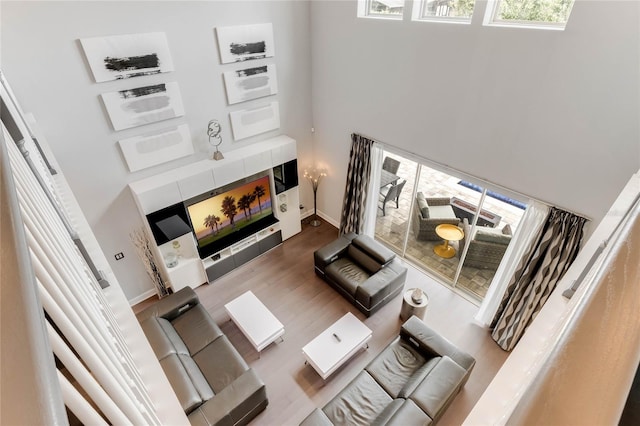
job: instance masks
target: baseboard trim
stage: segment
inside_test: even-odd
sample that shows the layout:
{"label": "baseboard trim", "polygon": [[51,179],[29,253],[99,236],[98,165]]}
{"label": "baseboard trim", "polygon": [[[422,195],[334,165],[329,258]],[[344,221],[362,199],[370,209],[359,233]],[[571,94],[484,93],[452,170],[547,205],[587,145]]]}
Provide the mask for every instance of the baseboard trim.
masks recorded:
{"label": "baseboard trim", "polygon": [[[319,209],[317,213],[319,217],[327,222],[337,228],[339,228],[339,221],[334,220],[334,219],[322,212]],[[301,212],[301,220],[305,219],[309,217],[313,216],[313,210],[306,210],[308,211]]]}
{"label": "baseboard trim", "polygon": [[129,300],[128,301],[130,306],[133,306],[155,295],[156,295],[156,291],[153,289],[151,289],[146,292]]}

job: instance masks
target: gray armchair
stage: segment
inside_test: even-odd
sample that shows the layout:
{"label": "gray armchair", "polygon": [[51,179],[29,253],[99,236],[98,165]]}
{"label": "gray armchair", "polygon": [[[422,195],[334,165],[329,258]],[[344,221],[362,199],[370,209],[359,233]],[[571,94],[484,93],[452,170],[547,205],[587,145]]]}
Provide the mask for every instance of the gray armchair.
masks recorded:
{"label": "gray armchair", "polygon": [[450,204],[450,197],[425,198],[422,192],[418,192],[416,196],[416,201],[414,204],[414,210],[412,218],[412,229],[417,240],[436,241],[443,240],[435,233],[435,228],[441,224],[446,224],[459,225],[460,221],[456,216]]}
{"label": "gray armchair", "polygon": [[[511,240],[512,236],[511,230],[508,224],[501,229],[497,229],[489,227],[476,227],[474,235],[471,232],[471,227],[466,218],[463,220],[462,227],[465,237],[460,242],[460,248],[464,247],[466,240],[470,238],[469,247],[465,259],[464,265],[481,269],[496,270],[500,263]],[[461,257],[462,249],[458,251],[458,256]]]}

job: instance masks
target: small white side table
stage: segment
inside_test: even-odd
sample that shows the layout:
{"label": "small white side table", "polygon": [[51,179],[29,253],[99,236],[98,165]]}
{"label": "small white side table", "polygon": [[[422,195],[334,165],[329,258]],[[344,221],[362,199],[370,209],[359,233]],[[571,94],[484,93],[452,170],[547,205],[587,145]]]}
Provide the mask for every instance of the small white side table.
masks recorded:
{"label": "small white side table", "polygon": [[403,298],[400,314],[401,321],[405,321],[414,315],[423,320],[425,315],[428,304],[428,298],[427,294],[423,290],[422,297],[422,301],[417,302],[412,299],[412,295],[415,289],[416,288],[412,288],[405,291]]}

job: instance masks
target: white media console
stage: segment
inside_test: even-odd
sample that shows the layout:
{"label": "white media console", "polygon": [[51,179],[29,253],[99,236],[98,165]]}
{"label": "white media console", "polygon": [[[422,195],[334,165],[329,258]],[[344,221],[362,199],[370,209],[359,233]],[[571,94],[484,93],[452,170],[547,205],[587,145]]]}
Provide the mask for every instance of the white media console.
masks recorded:
{"label": "white media console", "polygon": [[[192,198],[261,172],[269,171],[270,177],[273,211],[278,222],[255,233],[227,248],[204,259],[200,259],[194,235],[190,232],[159,246],[152,239],[152,244],[157,263],[174,292],[186,286],[195,287],[214,280],[273,247],[301,231],[298,186],[277,194],[275,190],[272,168],[297,158],[295,139],[285,136],[279,136],[225,153],[225,158],[219,161],[203,160],[128,184],[148,232],[152,235],[146,215]],[[178,264],[170,268],[163,261],[171,253],[178,253]]]}

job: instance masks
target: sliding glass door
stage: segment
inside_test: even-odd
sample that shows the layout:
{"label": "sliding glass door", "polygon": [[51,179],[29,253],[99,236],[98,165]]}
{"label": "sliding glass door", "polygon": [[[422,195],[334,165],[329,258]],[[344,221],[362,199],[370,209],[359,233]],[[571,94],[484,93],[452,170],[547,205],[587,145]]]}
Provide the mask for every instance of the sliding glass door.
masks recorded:
{"label": "sliding glass door", "polygon": [[[434,169],[426,165],[390,152],[385,152],[384,157],[395,161],[386,161],[386,165],[400,163],[396,172],[383,171],[375,236],[397,253],[446,284],[466,293],[476,300],[480,300],[484,297],[527,205],[468,181]],[[388,193],[399,193],[397,204],[389,200]],[[397,185],[406,182],[399,192]]]}

